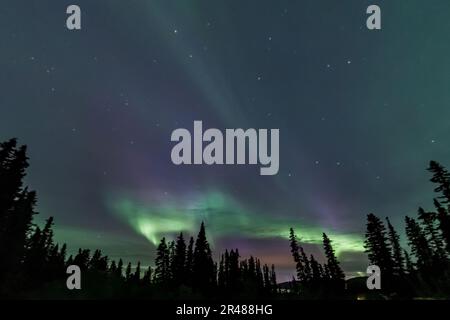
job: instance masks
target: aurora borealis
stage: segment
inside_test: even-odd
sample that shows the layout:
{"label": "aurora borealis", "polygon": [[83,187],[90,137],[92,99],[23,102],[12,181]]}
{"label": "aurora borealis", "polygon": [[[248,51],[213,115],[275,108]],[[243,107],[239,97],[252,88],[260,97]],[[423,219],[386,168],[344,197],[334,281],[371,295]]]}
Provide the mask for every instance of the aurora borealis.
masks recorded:
{"label": "aurora borealis", "polygon": [[[450,167],[450,94],[448,89],[450,81],[450,2],[446,0],[375,1],[382,8],[382,31],[370,31],[365,27],[366,7],[374,1],[351,0],[247,1],[108,0],[44,1],[6,0],[2,2],[0,60],[0,140],[16,137],[29,147],[30,165],[27,183],[38,192],[39,220],[54,215],[57,240],[66,242],[72,251],[79,247],[102,248],[110,257],[150,263],[154,257],[155,245],[162,236],[170,238],[180,231],[195,236],[201,221],[205,221],[215,254],[227,248],[238,247],[242,255],[255,254],[264,262],[275,264],[281,280],[289,280],[293,272],[287,237],[292,226],[306,244],[305,248],[319,257],[321,234],[325,231],[334,242],[344,269],[350,275],[363,270],[367,264],[363,249],[366,213],[373,212],[381,217],[390,216],[405,241],[401,224],[405,214],[414,214],[418,206],[432,207],[432,189],[426,169],[428,161],[434,159]],[[256,166],[175,166],[170,159],[170,133],[177,128],[191,128],[194,120],[201,120],[208,128],[280,128],[280,169],[276,176],[260,176]],[[77,3],[82,10],[82,31],[70,31],[65,28],[66,6]]]}

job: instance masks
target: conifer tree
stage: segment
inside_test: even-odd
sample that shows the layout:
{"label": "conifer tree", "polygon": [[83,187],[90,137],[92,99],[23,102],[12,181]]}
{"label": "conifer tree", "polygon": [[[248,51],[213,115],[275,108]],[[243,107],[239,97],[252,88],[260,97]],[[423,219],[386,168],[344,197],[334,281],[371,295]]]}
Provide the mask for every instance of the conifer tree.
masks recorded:
{"label": "conifer tree", "polygon": [[111,263],[109,270],[110,273],[112,274],[116,274],[117,268],[117,266],[115,261],[114,259]]}
{"label": "conifer tree", "polygon": [[341,268],[332,246],[331,241],[325,233],[323,233],[323,243],[325,254],[327,258],[327,265],[329,269],[331,279],[336,280],[344,280],[345,276],[345,275]]}
{"label": "conifer tree", "polygon": [[272,292],[274,292],[274,293],[278,290],[278,286],[276,276],[275,267],[273,263],[271,266],[271,271],[270,276],[272,287]]}
{"label": "conifer tree", "polygon": [[310,262],[312,273],[312,280],[316,282],[320,280],[322,277],[320,265],[311,253],[310,258]]}
{"label": "conifer tree", "polygon": [[194,286],[202,291],[206,291],[210,290],[215,281],[214,269],[214,265],[209,244],[206,238],[206,233],[203,221],[201,224],[199,233],[196,240],[193,258],[193,272]]}
{"label": "conifer tree", "polygon": [[184,281],[186,276],[186,244],[183,237],[183,235],[181,232],[177,238],[174,253],[172,268],[174,283],[177,286],[181,285]]}
{"label": "conifer tree", "polygon": [[[305,282],[308,280],[307,277],[308,270],[307,269],[305,273],[305,265],[303,264],[304,258],[302,260],[302,256],[300,253],[300,247],[298,243],[297,237],[293,229],[294,228],[290,228],[290,236],[289,234],[291,253],[293,258],[295,263],[296,263],[297,279],[300,282]],[[303,256],[304,256],[304,252],[303,251]]]}
{"label": "conifer tree", "polygon": [[416,262],[418,269],[424,271],[424,270],[428,271],[432,268],[433,264],[433,254],[425,235],[422,229],[415,219],[405,216],[406,228],[406,234],[408,238],[412,253],[414,254],[418,261]]}
{"label": "conifer tree", "polygon": [[169,249],[166,243],[165,237],[163,237],[160,243],[157,248],[157,253],[155,261],[155,270],[154,275],[155,279],[155,283],[161,284],[169,282],[170,277],[170,269],[169,271],[170,263],[170,254]]}
{"label": "conifer tree", "polygon": [[135,272],[132,277],[134,283],[136,283],[136,284],[140,282],[141,268],[141,264],[139,260],[135,271]]}
{"label": "conifer tree", "polygon": [[269,268],[267,264],[264,264],[263,268],[263,272],[264,286],[266,290],[271,291],[271,284],[272,284],[270,279]]}
{"label": "conifer tree", "polygon": [[125,274],[125,278],[128,283],[132,278],[131,266],[131,262],[129,262],[126,268]]}
{"label": "conifer tree", "polygon": [[25,146],[17,147],[17,139],[12,139],[0,144],[0,256],[2,260],[0,264],[0,295],[3,288],[10,279],[7,275],[17,273],[20,269],[20,265],[25,255],[27,243],[27,238],[32,229],[32,221],[33,217],[36,213],[34,209],[36,202],[36,193],[23,186],[23,181],[29,164]]}
{"label": "conifer tree", "polygon": [[118,264],[117,265],[116,274],[118,277],[122,277],[123,273],[123,261],[120,257]]}
{"label": "conifer tree", "polygon": [[386,221],[388,226],[388,236],[390,244],[392,251],[393,269],[393,273],[397,275],[402,275],[404,272],[404,263],[403,250],[400,245],[400,237],[391,223],[388,217],[386,217]]}
{"label": "conifer tree", "polygon": [[444,242],[444,246],[447,253],[448,255],[450,252],[450,216],[447,211],[441,204],[437,199],[434,199],[434,204],[437,210],[437,218],[439,222],[439,230],[440,228],[442,238]]}
{"label": "conifer tree", "polygon": [[152,274],[153,270],[152,270],[151,266],[148,266],[147,270],[146,270],[142,279],[142,283],[145,285],[150,285],[152,280]]}
{"label": "conifer tree", "polygon": [[393,264],[391,252],[391,248],[389,244],[387,236],[385,227],[381,220],[373,214],[371,212],[367,217],[367,224],[366,239],[364,243],[365,250],[368,254],[369,261],[373,264],[379,266],[382,272],[386,275],[392,275],[393,271]]}
{"label": "conifer tree", "polygon": [[186,260],[185,267],[186,271],[185,280],[188,285],[192,285],[193,279],[193,273],[194,249],[194,241],[193,237],[190,237],[190,238],[186,254]]}
{"label": "conifer tree", "polygon": [[422,223],[424,227],[424,232],[434,256],[437,260],[441,260],[445,258],[446,254],[444,249],[444,245],[442,241],[441,236],[437,227],[437,214],[434,212],[426,212],[423,208],[419,207],[418,212],[418,218]]}

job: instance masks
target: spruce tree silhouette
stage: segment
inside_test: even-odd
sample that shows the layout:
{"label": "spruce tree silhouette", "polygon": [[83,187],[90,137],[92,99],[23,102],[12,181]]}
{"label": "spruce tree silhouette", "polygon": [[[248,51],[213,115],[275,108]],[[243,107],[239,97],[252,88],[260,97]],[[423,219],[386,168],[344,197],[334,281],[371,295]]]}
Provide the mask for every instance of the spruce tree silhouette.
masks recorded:
{"label": "spruce tree silhouette", "polygon": [[0,264],[0,295],[8,294],[11,286],[20,287],[23,280],[18,271],[26,253],[27,236],[32,229],[32,221],[33,217],[36,213],[34,209],[36,202],[36,195],[34,191],[28,191],[27,187],[23,187],[23,178],[25,177],[28,166],[28,159],[26,155],[26,146],[17,147],[17,139],[12,139],[0,144],[0,256],[3,260]]}
{"label": "spruce tree silhouette", "polygon": [[408,242],[411,248],[412,253],[414,254],[417,259],[416,265],[419,270],[423,272],[423,274],[429,273],[433,268],[433,254],[432,250],[420,225],[416,221],[416,220],[407,216],[405,217],[406,229],[406,234],[408,238]]}
{"label": "spruce tree silhouette", "polygon": [[121,277],[122,277],[123,273],[123,260],[121,259],[119,259],[119,261],[117,265],[116,271],[115,272],[116,276]]}
{"label": "spruce tree silhouette", "polygon": [[343,281],[345,277],[345,275],[341,268],[338,260],[335,254],[335,252],[332,246],[331,241],[325,233],[323,233],[323,244],[325,255],[327,259],[327,265],[329,270],[330,276],[331,279],[337,281]]}
{"label": "spruce tree silhouette", "polygon": [[396,275],[403,275],[405,270],[404,269],[404,263],[403,250],[400,245],[400,237],[391,223],[388,217],[386,217],[386,221],[388,226],[388,236],[390,244],[390,246],[392,250],[393,270],[393,274]]}
{"label": "spruce tree silhouette", "polygon": [[193,271],[194,251],[194,240],[192,236],[191,235],[189,242],[186,254],[186,262],[185,269],[186,267],[185,277],[185,281],[188,286],[192,286],[193,280]]}
{"label": "spruce tree silhouette", "polygon": [[152,274],[153,270],[152,270],[151,266],[148,266],[147,270],[146,270],[142,279],[142,283],[145,285],[151,285],[152,281]]}
{"label": "spruce tree silhouette", "polygon": [[132,277],[132,281],[136,284],[139,284],[141,277],[141,265],[140,261],[138,261],[137,266],[135,270],[135,272]]}
{"label": "spruce tree silhouette", "polygon": [[198,289],[202,292],[207,292],[211,290],[215,284],[214,263],[212,258],[211,251],[209,244],[206,238],[206,233],[204,224],[202,221],[200,228],[195,244],[193,259],[193,286]]}
{"label": "spruce tree silhouette", "polygon": [[117,266],[115,260],[112,260],[111,264],[109,268],[109,272],[114,275],[116,274],[117,270]]}
{"label": "spruce tree silhouette", "polygon": [[157,253],[155,261],[155,266],[154,279],[155,283],[162,285],[169,283],[170,277],[170,254],[168,246],[167,246],[165,237],[163,237],[160,243],[157,248]]}
{"label": "spruce tree silhouette", "polygon": [[174,251],[174,255],[172,267],[173,275],[173,281],[175,286],[180,286],[185,282],[186,270],[186,245],[185,241],[183,237],[183,233],[181,232],[177,238]]}
{"label": "spruce tree silhouette", "polygon": [[318,283],[322,278],[321,266],[311,253],[310,258],[310,262],[312,273],[312,281],[315,281],[313,282]]}
{"label": "spruce tree silhouette", "polygon": [[132,262],[129,262],[126,268],[125,274],[125,278],[127,282],[130,282],[132,278],[131,263]]}
{"label": "spruce tree silhouette", "polygon": [[437,213],[433,212],[426,212],[423,208],[419,207],[418,212],[418,218],[421,222],[424,227],[423,229],[430,246],[430,248],[433,252],[434,259],[439,263],[442,260],[446,258],[446,254],[442,240],[442,238],[439,232],[437,225]]}
{"label": "spruce tree silhouette", "polygon": [[391,252],[391,248],[386,234],[386,230],[384,225],[380,219],[376,216],[371,213],[367,215],[367,224],[366,239],[364,243],[365,251],[368,255],[369,261],[373,264],[379,266],[383,274],[389,276],[393,274],[393,262]]}
{"label": "spruce tree silhouette", "polygon": [[294,228],[290,228],[290,236],[289,234],[291,253],[293,258],[295,263],[296,263],[297,279],[300,283],[305,284],[308,280],[308,269],[306,265],[304,263],[304,251],[302,255],[300,252],[304,249],[299,246],[298,239],[293,229]]}
{"label": "spruce tree silhouette", "polygon": [[313,277],[312,274],[312,270],[310,264],[310,262],[302,246],[299,246],[300,254],[300,259],[303,266],[303,273],[304,281],[307,282],[311,281]]}
{"label": "spruce tree silhouette", "polygon": [[442,241],[444,242],[444,246],[447,255],[450,254],[450,216],[449,212],[445,209],[437,199],[434,199],[434,205],[437,210],[437,217],[439,225],[438,226],[441,233]]}

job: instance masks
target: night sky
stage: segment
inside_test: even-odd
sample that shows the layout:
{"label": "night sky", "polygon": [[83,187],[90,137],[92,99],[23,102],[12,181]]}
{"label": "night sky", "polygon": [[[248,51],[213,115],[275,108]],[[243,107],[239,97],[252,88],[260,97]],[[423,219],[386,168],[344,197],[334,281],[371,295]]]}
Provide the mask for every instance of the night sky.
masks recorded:
{"label": "night sky", "polygon": [[[381,217],[389,216],[404,238],[403,216],[415,214],[418,206],[432,207],[432,188],[426,168],[431,158],[450,166],[450,4],[449,0],[341,1],[330,0],[266,1],[195,1],[105,0],[45,1],[1,0],[0,8],[0,141],[15,137],[29,146],[30,165],[27,183],[38,192],[38,222],[54,215],[57,241],[66,241],[72,251],[79,247],[102,248],[110,257],[150,264],[155,254],[155,246],[163,235],[172,239],[175,233],[197,234],[200,222],[204,220],[214,253],[238,246],[241,256],[256,255],[265,263],[275,263],[280,280],[288,280],[294,272],[287,236],[291,225],[305,243],[307,251],[321,257],[321,235],[324,230],[334,242],[344,269],[349,276],[366,269],[367,259],[363,251],[366,213],[373,212]],[[260,176],[258,166],[175,166],[171,161],[171,132],[179,127],[193,130],[193,120],[202,120],[204,128],[280,128],[280,171],[276,176]],[[69,31],[66,27],[66,9],[69,4],[79,4],[82,12],[82,31]],[[366,7],[375,3],[382,9],[382,31],[371,31],[366,28]]]}

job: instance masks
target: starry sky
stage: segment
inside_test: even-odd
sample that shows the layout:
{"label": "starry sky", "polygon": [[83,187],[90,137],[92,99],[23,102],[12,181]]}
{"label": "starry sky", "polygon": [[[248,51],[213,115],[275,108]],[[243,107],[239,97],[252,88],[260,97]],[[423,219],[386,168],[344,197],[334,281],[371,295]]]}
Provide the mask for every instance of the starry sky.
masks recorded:
{"label": "starry sky", "polygon": [[[389,216],[403,236],[402,220],[405,214],[414,215],[419,205],[432,208],[432,189],[426,168],[431,158],[450,166],[450,91],[450,4],[449,0],[341,1],[328,0],[266,1],[255,0],[175,1],[104,0],[48,1],[2,0],[0,14],[0,140],[16,137],[29,147],[30,167],[27,183],[38,192],[38,222],[54,215],[57,240],[67,242],[71,250],[83,247],[103,249],[110,257],[150,264],[154,257],[156,244],[162,236],[172,238],[181,231],[196,236],[200,221],[205,221],[208,235],[215,253],[238,246],[242,256],[257,255],[263,262],[276,264],[280,280],[289,280],[294,272],[287,239],[289,228],[294,227],[308,252],[321,257],[321,234],[324,230],[332,239],[344,269],[350,276],[366,269],[367,259],[362,249],[366,213],[373,212],[381,217]],[[178,128],[193,129],[193,120],[202,120],[204,128],[280,128],[280,170],[276,176],[259,176],[259,166],[174,166],[171,161],[171,132]],[[382,9],[382,31],[371,31],[366,28],[366,8],[375,2]],[[69,31],[66,27],[66,7],[78,3],[82,13],[82,31]]]}

